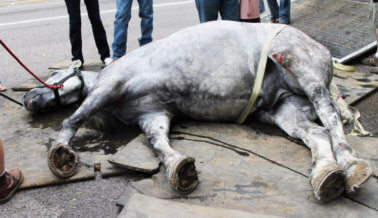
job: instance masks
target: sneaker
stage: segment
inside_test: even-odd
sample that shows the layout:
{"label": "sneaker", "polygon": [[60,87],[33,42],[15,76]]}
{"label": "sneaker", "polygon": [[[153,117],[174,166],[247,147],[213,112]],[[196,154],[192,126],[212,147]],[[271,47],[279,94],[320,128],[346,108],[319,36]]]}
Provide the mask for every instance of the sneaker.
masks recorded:
{"label": "sneaker", "polygon": [[10,199],[14,193],[22,183],[23,181],[23,176],[21,170],[17,169],[13,169],[8,172],[6,171],[4,175],[0,178],[0,203],[4,203],[10,200]]}
{"label": "sneaker", "polygon": [[0,92],[3,92],[7,90],[7,87],[1,83],[1,80],[0,83]]}
{"label": "sneaker", "polygon": [[277,20],[278,19],[271,19],[270,18],[269,23],[278,23]]}
{"label": "sneaker", "polygon": [[73,60],[71,64],[69,66],[70,69],[81,69],[82,67],[82,61],[80,60]]}
{"label": "sneaker", "polygon": [[378,58],[375,57],[375,54],[371,55],[370,56],[363,59],[362,58],[362,63],[365,65],[378,67]]}
{"label": "sneaker", "polygon": [[109,57],[108,57],[104,59],[103,62],[105,65],[106,66],[107,66],[114,62],[116,59],[113,59]]}

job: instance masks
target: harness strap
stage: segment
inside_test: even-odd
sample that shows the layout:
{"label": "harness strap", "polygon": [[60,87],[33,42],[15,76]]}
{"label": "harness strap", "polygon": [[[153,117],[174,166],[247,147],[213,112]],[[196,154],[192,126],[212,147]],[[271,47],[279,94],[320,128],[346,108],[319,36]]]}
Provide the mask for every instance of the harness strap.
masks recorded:
{"label": "harness strap", "polygon": [[58,89],[55,89],[53,90],[55,98],[55,101],[58,107],[59,105],[60,107],[61,103],[59,94]]}
{"label": "harness strap", "polygon": [[80,80],[81,82],[80,93],[78,101],[80,101],[82,99],[82,95],[84,87],[84,81],[83,76],[81,72],[81,70],[77,69],[75,69],[76,74]]}
{"label": "harness strap", "polygon": [[255,80],[251,95],[249,101],[247,105],[243,111],[239,116],[236,121],[236,123],[241,124],[242,124],[250,113],[254,105],[254,104],[258,97],[262,84],[266,67],[266,66],[270,45],[272,41],[275,37],[282,29],[286,27],[286,25],[278,25],[275,29],[271,31],[265,42],[261,53],[257,71]]}
{"label": "harness strap", "polygon": [[[74,69],[74,72],[68,75],[53,85],[55,86],[63,84],[64,82],[73,76],[77,75],[81,82],[80,93],[78,101],[80,101],[82,97],[82,93],[84,88],[84,80],[81,71],[78,69]],[[58,91],[59,91],[58,89],[54,89],[55,103],[56,101],[57,106],[60,106],[61,104],[60,96]]]}

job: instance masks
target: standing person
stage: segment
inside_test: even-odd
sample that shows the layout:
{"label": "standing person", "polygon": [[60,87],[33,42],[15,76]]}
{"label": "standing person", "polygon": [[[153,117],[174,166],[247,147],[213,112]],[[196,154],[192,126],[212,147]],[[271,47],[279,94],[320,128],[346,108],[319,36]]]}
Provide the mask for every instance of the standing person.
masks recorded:
{"label": "standing person", "polygon": [[[81,67],[84,62],[82,51],[81,21],[80,0],[65,0],[66,5],[69,16],[69,33],[71,46],[72,60],[72,65],[79,66]],[[104,27],[101,20],[99,9],[99,4],[98,0],[84,0],[88,14],[90,20],[95,41],[102,63],[111,62],[110,56],[110,52],[108,44]]]}
{"label": "standing person", "polygon": [[5,168],[5,159],[3,145],[1,139],[0,140],[0,203],[4,203],[10,200],[10,199],[19,186],[22,184],[23,178],[22,172],[18,169],[13,169],[8,172]]}
{"label": "standing person", "polygon": [[268,5],[270,10],[271,15],[270,19],[270,23],[276,23],[278,22],[284,24],[290,24],[290,0],[280,0],[280,5],[278,6],[277,0],[267,0]]}
{"label": "standing person", "polygon": [[245,22],[249,22],[253,23],[256,22],[260,22],[260,13],[261,9],[259,4],[259,0],[240,0],[240,21]]}
{"label": "standing person", "polygon": [[[370,3],[369,12],[370,10],[370,15],[369,17],[372,22],[374,26],[376,39],[378,45],[378,0],[372,0]],[[377,74],[378,72],[378,46],[377,49],[376,53],[362,60],[362,63],[366,65],[373,66],[368,68],[371,73]]]}
{"label": "standing person", "polygon": [[238,21],[240,20],[239,11],[240,13],[239,2],[238,0],[195,0],[197,9],[198,11],[200,22],[203,23],[209,21],[213,21],[218,19],[218,11],[220,14],[222,19],[225,20],[229,20]]}
{"label": "standing person", "polygon": [[[131,16],[131,8],[133,0],[116,0],[117,11],[115,16],[114,27],[114,41],[112,45],[113,55],[113,61],[117,60],[126,54],[127,42],[127,34],[128,26]],[[140,47],[152,41],[153,21],[153,0],[138,0],[139,6],[139,16],[141,19],[141,32],[142,36],[138,40]]]}

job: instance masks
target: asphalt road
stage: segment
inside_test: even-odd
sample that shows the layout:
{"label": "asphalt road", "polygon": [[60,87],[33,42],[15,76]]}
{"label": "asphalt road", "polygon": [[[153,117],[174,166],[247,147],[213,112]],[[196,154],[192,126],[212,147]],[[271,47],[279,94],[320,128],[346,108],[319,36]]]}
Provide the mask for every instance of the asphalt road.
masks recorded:
{"label": "asphalt road", "polygon": [[[39,75],[45,75],[49,66],[58,62],[70,60],[70,47],[68,35],[68,20],[65,6],[63,0],[41,0],[32,2],[28,1],[18,4],[12,4],[0,5],[0,37],[29,68]],[[115,217],[119,211],[115,203],[119,196],[128,190],[128,181],[143,178],[143,175],[130,175],[104,179],[97,175],[96,180],[21,191],[9,202],[0,206],[0,217],[49,216],[57,216],[68,217],[73,216],[96,217]],[[194,1],[182,0],[154,0],[154,40],[162,38],[180,29],[199,23]],[[4,49],[0,49],[0,79],[6,86],[11,87],[32,77],[19,66],[15,60],[8,55]],[[378,96],[376,92],[356,106],[362,113],[362,123],[377,136],[377,103]],[[88,18],[84,13],[82,17],[83,51],[85,60],[99,60]],[[115,0],[100,0],[102,19],[107,33],[109,45],[113,40],[113,25],[115,10]],[[128,51],[138,47],[137,39],[140,35],[140,21],[137,14],[137,1],[134,1],[134,7],[131,21],[129,26]],[[82,13],[86,12],[83,2]]]}

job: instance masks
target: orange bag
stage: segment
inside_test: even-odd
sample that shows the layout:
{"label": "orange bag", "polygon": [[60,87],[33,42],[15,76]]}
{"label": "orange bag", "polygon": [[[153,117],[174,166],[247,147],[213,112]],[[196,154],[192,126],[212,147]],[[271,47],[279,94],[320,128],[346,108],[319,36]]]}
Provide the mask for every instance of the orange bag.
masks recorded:
{"label": "orange bag", "polygon": [[240,0],[240,19],[253,19],[258,18],[260,17],[259,4],[259,0]]}

